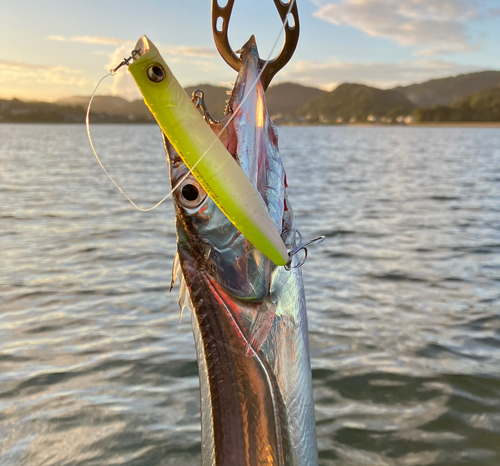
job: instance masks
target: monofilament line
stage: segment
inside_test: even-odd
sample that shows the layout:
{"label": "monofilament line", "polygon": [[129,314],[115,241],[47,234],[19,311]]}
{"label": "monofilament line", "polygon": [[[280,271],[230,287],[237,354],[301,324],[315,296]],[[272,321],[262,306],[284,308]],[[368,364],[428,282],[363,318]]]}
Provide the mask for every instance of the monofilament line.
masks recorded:
{"label": "monofilament line", "polygon": [[141,208],[140,206],[136,205],[134,201],[125,193],[108,172],[99,158],[96,151],[92,141],[90,130],[90,121],[89,121],[91,105],[99,86],[103,80],[110,76],[114,74],[110,72],[102,78],[101,78],[96,87],[90,99],[86,114],[86,125],[87,133],[92,150],[100,166],[103,170],[107,176],[115,186],[122,194],[136,209],[140,211],[145,212],[153,210],[163,203],[172,193],[172,191],[154,206],[149,208]]}

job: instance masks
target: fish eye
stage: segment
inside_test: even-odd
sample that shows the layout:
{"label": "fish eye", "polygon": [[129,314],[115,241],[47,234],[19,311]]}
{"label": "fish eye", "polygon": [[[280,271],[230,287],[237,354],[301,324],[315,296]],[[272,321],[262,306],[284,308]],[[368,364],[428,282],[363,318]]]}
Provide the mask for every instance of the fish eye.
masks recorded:
{"label": "fish eye", "polygon": [[206,197],[206,193],[202,186],[198,182],[193,176],[188,176],[182,183],[177,192],[178,203],[183,207],[188,208],[196,208],[204,201]]}
{"label": "fish eye", "polygon": [[159,65],[153,65],[148,68],[147,73],[149,80],[153,82],[158,83],[163,81],[165,77],[165,72],[161,66]]}
{"label": "fish eye", "polygon": [[181,193],[185,200],[190,201],[194,201],[198,198],[199,194],[199,190],[198,189],[195,185],[191,184],[187,184],[183,186]]}

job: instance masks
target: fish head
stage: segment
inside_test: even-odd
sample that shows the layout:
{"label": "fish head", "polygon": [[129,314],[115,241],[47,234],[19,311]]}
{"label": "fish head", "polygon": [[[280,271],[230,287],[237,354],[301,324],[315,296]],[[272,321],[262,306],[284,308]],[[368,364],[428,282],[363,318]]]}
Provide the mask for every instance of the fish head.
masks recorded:
{"label": "fish head", "polygon": [[[173,196],[176,213],[179,258],[185,273],[194,267],[209,275],[210,279],[232,296],[242,300],[262,302],[269,292],[270,278],[276,266],[243,236],[216,205],[186,166],[170,142],[165,137],[165,144],[169,162],[171,183],[176,188]],[[285,175],[278,152],[277,130],[267,115],[263,85],[260,81],[260,61],[255,41],[253,37],[241,49],[242,65],[222,121],[210,124],[213,130],[243,170],[262,199],[278,231],[286,230],[284,240],[291,229],[284,228],[286,221]]]}

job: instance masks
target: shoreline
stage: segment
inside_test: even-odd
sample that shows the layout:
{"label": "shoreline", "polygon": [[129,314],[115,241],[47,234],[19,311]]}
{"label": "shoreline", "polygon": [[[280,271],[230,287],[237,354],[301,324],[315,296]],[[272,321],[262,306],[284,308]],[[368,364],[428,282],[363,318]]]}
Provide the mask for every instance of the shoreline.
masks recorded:
{"label": "shoreline", "polygon": [[[475,128],[500,128],[500,122],[426,122],[407,124],[388,124],[362,122],[358,123],[336,124],[312,124],[288,123],[276,124],[276,126],[320,127],[378,127],[397,128],[426,127]],[[85,122],[59,122],[43,121],[29,122],[7,121],[0,121],[0,125],[5,124],[21,124],[36,125],[40,124],[59,125],[81,125],[85,126]],[[91,125],[153,125],[157,122],[95,122]]]}
{"label": "shoreline", "polygon": [[424,122],[420,123],[416,123],[409,126],[426,127],[432,126],[441,127],[481,127],[500,128],[500,122]]}
{"label": "shoreline", "polygon": [[500,122],[419,122],[421,123],[403,124],[388,124],[366,123],[358,123],[342,125],[323,125],[326,126],[345,126],[368,127],[372,126],[375,127],[454,127],[458,128],[469,127],[500,128]]}
{"label": "shoreline", "polygon": [[426,127],[438,127],[463,128],[467,127],[476,128],[500,128],[500,122],[426,122],[407,124],[389,124],[377,123],[361,122],[359,123],[333,124],[309,124],[291,123],[277,124],[277,126],[290,126],[313,127],[378,127],[397,128]]}

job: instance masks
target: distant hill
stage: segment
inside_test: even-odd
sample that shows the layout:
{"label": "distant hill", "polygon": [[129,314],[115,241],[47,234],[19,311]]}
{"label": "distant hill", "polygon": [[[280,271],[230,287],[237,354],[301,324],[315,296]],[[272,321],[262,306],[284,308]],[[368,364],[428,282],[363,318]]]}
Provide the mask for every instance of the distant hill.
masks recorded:
{"label": "distant hill", "polygon": [[[39,123],[78,123],[83,124],[85,120],[86,106],[76,105],[65,105],[42,102],[24,102],[16,99],[10,100],[0,100],[0,122]],[[106,113],[92,111],[92,122],[97,123],[128,123],[133,122],[138,123],[148,122],[149,120],[136,115],[131,116],[123,115],[111,115]]]}
{"label": "distant hill", "polygon": [[[270,115],[274,115],[278,114],[285,115],[293,115],[296,109],[305,103],[319,96],[327,93],[327,92],[316,88],[303,86],[299,84],[289,83],[283,83],[269,87],[266,93],[266,97],[267,107]],[[226,103],[230,96],[228,94],[229,88],[213,86],[208,84],[201,84],[196,86],[192,86],[185,88],[186,92],[190,96],[195,89],[202,89],[205,94],[205,100],[207,107],[213,118],[220,119],[223,115]]]}
{"label": "distant hill", "polygon": [[334,90],[301,106],[296,112],[298,116],[307,115],[307,119],[311,121],[333,122],[338,118],[348,121],[352,118],[358,121],[366,121],[367,117],[371,115],[378,117],[386,116],[389,117],[394,117],[411,114],[415,105],[406,98],[402,93],[392,90],[383,90],[359,84],[347,83],[339,86]]}
{"label": "distant hill", "polygon": [[[292,83],[283,83],[269,88],[266,93],[266,99],[270,115],[280,114],[285,115],[293,115],[297,108],[312,99],[322,95],[326,95],[327,91]],[[132,119],[137,118],[154,120],[142,99],[130,102],[121,97],[105,95],[95,97],[92,104],[92,112],[126,116]],[[204,91],[207,108],[214,119],[222,118],[229,96],[229,88],[207,84],[201,84],[184,88],[190,98],[195,89],[200,89]],[[55,101],[56,105],[64,105],[79,106],[86,109],[90,96],[73,96]]]}
{"label": "distant hill", "polygon": [[281,83],[270,87],[266,92],[266,99],[268,111],[271,116],[280,114],[285,117],[289,115],[294,115],[297,109],[303,105],[315,99],[328,94],[328,92],[312,87],[308,87],[293,83]]}
{"label": "distant hill", "polygon": [[430,108],[417,109],[415,113],[417,122],[500,122],[500,87],[497,87],[489,89],[485,89],[466,98],[456,101],[450,106],[434,106]]}
{"label": "distant hill", "polygon": [[[464,121],[491,121],[486,118],[496,118],[496,88],[500,86],[500,71],[484,71],[428,81],[422,83],[385,90],[354,83],[345,83],[330,92],[293,83],[284,83],[272,86],[265,93],[269,113],[278,124],[291,123],[327,123],[357,121],[366,121],[369,116],[371,121],[395,122],[396,117],[414,114],[420,121]],[[40,102],[23,102],[19,100],[0,100],[0,122],[84,122],[89,96],[74,96],[58,100],[52,104]],[[142,99],[129,101],[121,97],[101,95],[94,98],[92,109],[92,122],[121,122],[126,123],[155,121]],[[213,118],[218,119],[222,117],[229,97],[227,88],[208,84],[201,84],[185,88],[189,97],[197,87],[204,91],[207,107]]]}
{"label": "distant hill", "polygon": [[[121,97],[108,95],[95,97],[91,106],[92,113],[105,113],[110,115],[127,117],[132,120],[138,118],[153,121],[154,118],[142,99],[138,99],[133,101],[129,101]],[[187,87],[185,90],[190,98],[194,90],[201,88],[205,94],[205,101],[210,112],[213,118],[217,119],[222,118],[228,97],[226,91],[230,90],[222,87],[205,84]],[[82,108],[87,108],[90,96],[73,96],[57,100],[55,105],[65,105],[78,106]]]}
{"label": "distant hill", "polygon": [[[131,102],[119,96],[104,95],[94,97],[91,108],[91,114],[95,114],[100,113],[133,121],[141,120],[142,121],[153,121],[154,118],[142,99],[139,99]],[[61,99],[54,102],[56,105],[80,107],[86,111],[89,102],[90,96],[73,96]]]}
{"label": "distant hill", "polygon": [[[129,101],[121,97],[108,95],[98,96],[100,95],[94,97],[92,104],[92,111],[98,113],[102,112],[109,113],[129,103]],[[53,104],[65,106],[76,106],[84,108],[86,110],[91,96],[72,96],[57,100]]]}
{"label": "distant hill", "polygon": [[421,83],[402,87],[397,87],[393,89],[403,94],[418,107],[431,107],[437,105],[442,105],[447,106],[451,105],[454,101],[465,98],[484,89],[500,86],[500,71],[485,71],[481,72],[477,72],[439,79],[435,79]]}
{"label": "distant hill", "polygon": [[202,84],[194,86],[190,86],[184,89],[190,98],[196,89],[200,89],[204,91],[204,97],[207,108],[212,117],[217,120],[222,118],[226,106],[226,102],[230,97],[227,93],[231,89],[223,87],[206,84]]}
{"label": "distant hill", "polygon": [[138,99],[131,102],[126,101],[124,105],[104,112],[110,115],[125,116],[131,120],[139,118],[150,122],[154,122],[154,118],[150,111],[142,99]]}
{"label": "distant hill", "polygon": [[37,123],[45,122],[54,123],[84,121],[84,111],[78,107],[68,106],[63,106],[42,102],[24,102],[16,99],[10,100],[0,100],[0,122],[29,122]]}

